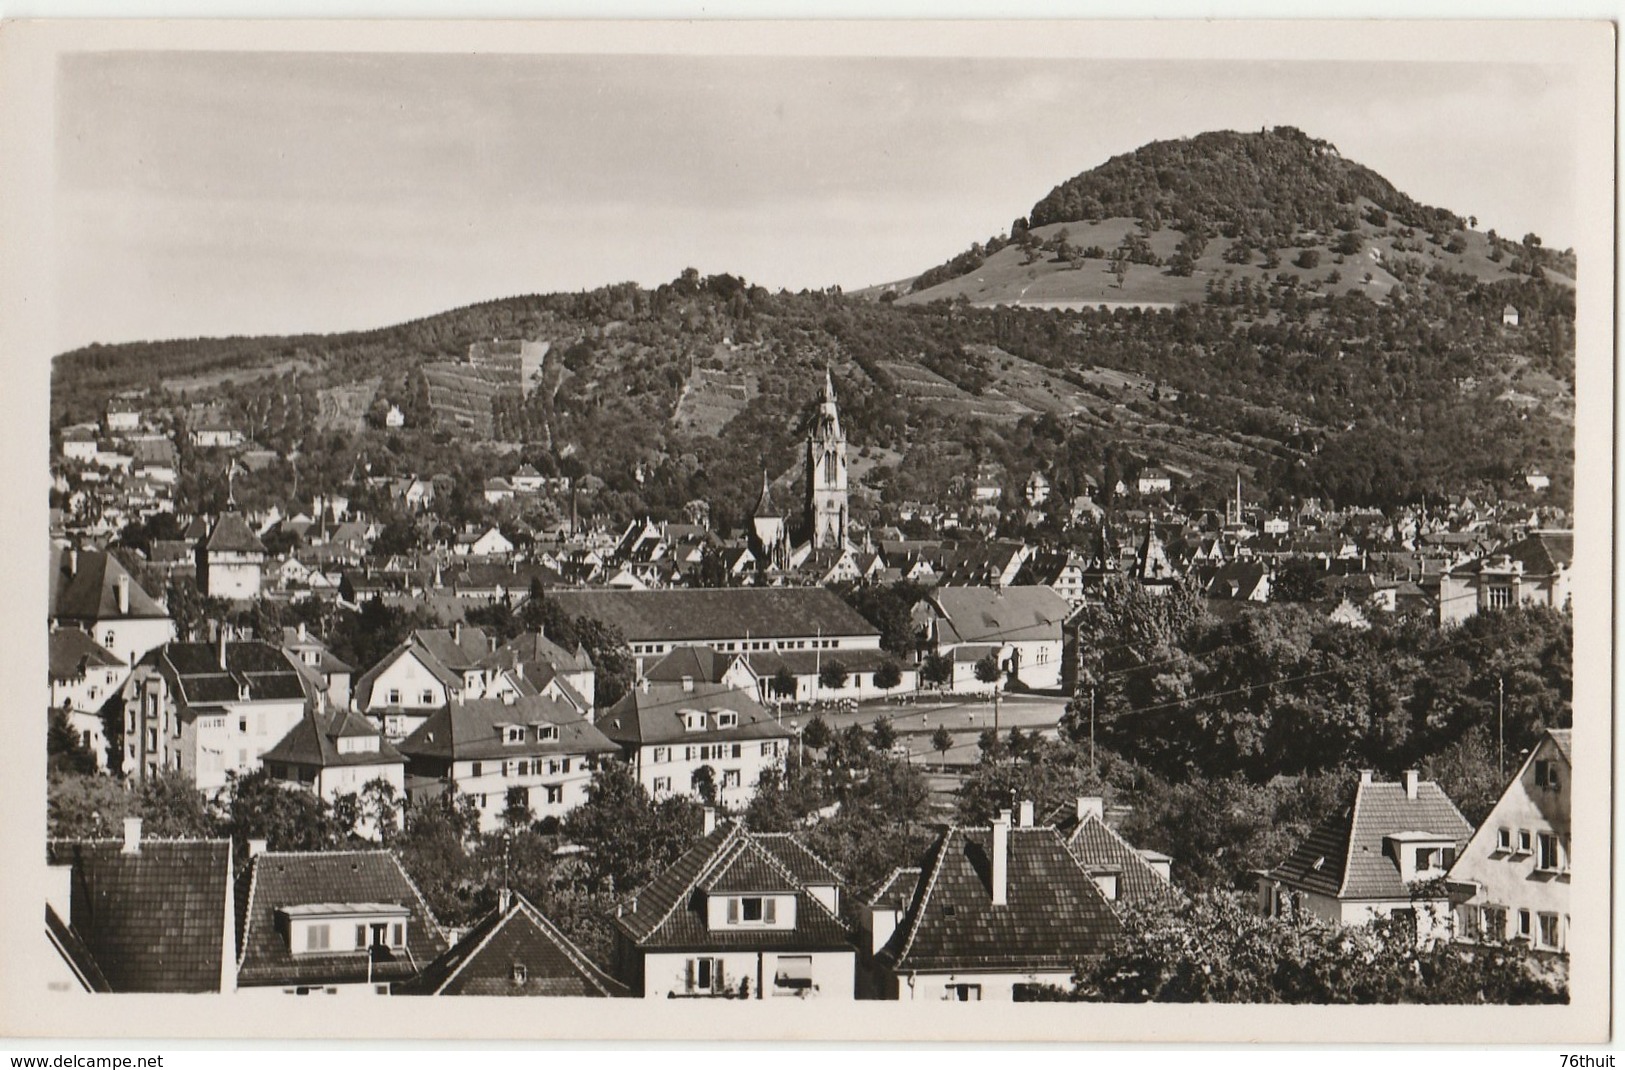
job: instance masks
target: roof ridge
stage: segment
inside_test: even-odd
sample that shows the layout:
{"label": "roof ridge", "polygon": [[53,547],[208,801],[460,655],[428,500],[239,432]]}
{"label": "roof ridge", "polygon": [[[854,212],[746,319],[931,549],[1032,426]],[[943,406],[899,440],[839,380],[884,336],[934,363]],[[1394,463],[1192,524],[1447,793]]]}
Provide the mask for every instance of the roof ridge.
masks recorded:
{"label": "roof ridge", "polygon": [[[257,890],[259,871],[258,860],[264,857],[265,851],[250,858],[248,879],[249,884],[245,900],[243,921],[241,931],[238,935],[240,946],[236,957],[235,972],[240,976],[250,944],[249,936],[253,924],[255,895]],[[235,900],[233,905],[235,917]]]}
{"label": "roof ridge", "polygon": [[919,870],[921,867],[914,867],[898,865],[893,867],[888,873],[876,886],[872,894],[865,898],[865,904],[872,907],[879,899],[881,892],[891,887],[899,875],[909,869]]}
{"label": "roof ridge", "polygon": [[686,903],[700,883],[717,866],[719,858],[729,850],[742,832],[743,826],[735,820],[730,825],[728,832],[713,851],[706,863],[702,865],[681,893],[674,898],[670,906],[648,930],[649,935],[657,931]]}
{"label": "roof ridge", "polygon": [[[508,923],[518,908],[517,902],[510,906],[509,911],[504,914],[494,907],[492,914],[499,914],[497,922],[474,947],[465,953],[431,994],[438,995],[447,987]],[[453,944],[448,948],[448,952],[455,949],[457,945]]]}
{"label": "roof ridge", "polygon": [[950,824],[939,841],[926,883],[912,903],[910,923],[902,943],[893,957],[894,964],[900,964],[909,952],[923,922],[924,915],[946,857],[949,843],[956,834],[964,835],[960,826]]}
{"label": "roof ridge", "polygon": [[1340,899],[1346,895],[1351,872],[1356,841],[1355,831],[1358,827],[1359,821],[1360,804],[1364,789],[1376,781],[1362,781],[1356,785],[1348,819],[1347,838],[1344,850],[1343,866],[1336,897]]}
{"label": "roof ridge", "polygon": [[521,905],[544,932],[574,965],[589,975],[588,979],[607,997],[612,996],[611,986],[613,979],[595,963],[549,918],[520,892],[514,891],[516,904]]}

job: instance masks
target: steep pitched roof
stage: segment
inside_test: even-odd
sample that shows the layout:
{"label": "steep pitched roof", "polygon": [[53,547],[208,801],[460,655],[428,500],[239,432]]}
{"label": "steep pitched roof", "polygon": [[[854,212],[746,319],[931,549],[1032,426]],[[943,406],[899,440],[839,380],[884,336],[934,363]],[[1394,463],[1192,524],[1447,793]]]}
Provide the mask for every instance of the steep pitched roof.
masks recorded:
{"label": "steep pitched roof", "polygon": [[304,679],[287,655],[277,648],[258,641],[239,641],[225,643],[225,666],[220,665],[220,649],[216,643],[171,642],[151,652],[141,660],[143,664],[153,662],[169,681],[183,705],[188,707],[241,701],[245,694],[248,701],[290,701],[307,697]]}
{"label": "steep pitched roof", "polygon": [[1539,531],[1508,545],[1502,547],[1487,556],[1467,563],[1451,571],[1455,573],[1475,574],[1504,557],[1523,566],[1523,574],[1531,576],[1550,576],[1571,567],[1573,558],[1573,531]]}
{"label": "steep pitched roof", "polygon": [[266,548],[241,515],[236,510],[230,510],[220,516],[215,523],[204,544],[205,551],[210,553],[219,552],[266,554]]}
{"label": "steep pitched roof", "polygon": [[944,641],[954,643],[1003,643],[1027,640],[1060,639],[1063,622],[1071,611],[1069,603],[1047,586],[1013,586],[1004,588],[982,587],[940,587],[930,597],[944,617],[940,625]]}
{"label": "steep pitched roof", "polygon": [[1122,902],[1166,901],[1177,896],[1173,886],[1132,846],[1093,813],[1086,815],[1067,838],[1067,847],[1087,870],[1105,869],[1117,872],[1117,901]]}
{"label": "steep pitched roof", "polygon": [[1571,751],[1572,729],[1555,729],[1548,729],[1546,734],[1551,737],[1555,746],[1564,760],[1572,768],[1573,761]]}
{"label": "steep pitched roof", "polygon": [[[67,551],[52,547],[49,576],[51,615],[58,620],[80,623],[90,623],[121,619],[159,619],[167,617],[167,612],[129,574],[113,555],[104,551],[85,550]],[[128,612],[119,611],[119,580],[128,580]]]}
{"label": "steep pitched roof", "polygon": [[46,929],[48,938],[64,961],[74,973],[85,991],[100,992],[112,992],[111,988],[85,943],[58,914],[52,905],[46,904]]}
{"label": "steep pitched roof", "polygon": [[[297,725],[261,756],[264,763],[281,762],[322,768],[371,765],[403,765],[405,760],[401,753],[383,737],[374,726],[359,714],[348,710],[338,710],[323,715],[311,707]],[[377,747],[373,750],[341,752],[338,745],[339,738],[356,736],[377,737]]]}
{"label": "steep pitched roof", "polygon": [[219,992],[223,963],[229,954],[227,930],[231,897],[230,842],[226,840],[141,840],[139,852],[125,853],[122,841],[49,841],[46,848],[50,863],[73,866],[69,925],[100,968],[112,992]]}
{"label": "steep pitched roof", "polygon": [[[696,681],[691,691],[679,683],[641,684],[633,688],[598,719],[597,725],[607,737],[623,745],[642,745],[682,741],[701,742],[790,738],[795,734],[776,722],[753,694],[723,685]],[[707,726],[703,729],[686,729],[681,713],[688,710],[707,711]],[[721,728],[709,711],[728,710],[738,714],[738,724],[731,728]]]}
{"label": "steep pitched roof", "polygon": [[1021,970],[1067,968],[1107,952],[1122,930],[1107,899],[1053,827],[1012,827],[1009,832],[1006,906],[991,904],[991,828],[951,827],[943,833],[922,864],[923,873],[905,916],[878,957],[893,970]]}
{"label": "steep pitched roof", "polygon": [[1350,803],[1326,818],[1270,876],[1293,886],[1342,899],[1404,899],[1409,893],[1394,859],[1385,852],[1384,837],[1400,832],[1423,832],[1451,839],[1459,852],[1474,830],[1436,782],[1419,781],[1415,799],[1408,798],[1403,782],[1372,782],[1357,783]]}
{"label": "steep pitched roof", "polygon": [[[400,744],[400,751],[409,756],[453,759],[516,758],[538,755],[618,753],[619,747],[569,703],[544,695],[518,696],[512,703],[499,699],[453,701],[433,713]],[[542,742],[527,730],[523,743],[503,743],[497,727],[504,725],[529,726],[540,722],[558,727],[558,739]]]}
{"label": "steep pitched roof", "polygon": [[507,910],[493,910],[452,947],[425,968],[417,978],[395,989],[398,994],[428,995],[624,997],[631,995],[626,986],[600,969],[562,931],[522,895],[515,893]]}
{"label": "steep pitched roof", "polygon": [[52,630],[49,639],[49,675],[52,680],[71,680],[79,678],[90,668],[112,668],[124,666],[125,662],[98,644],[85,632],[75,628]]}
{"label": "steep pitched roof", "polygon": [[[394,855],[381,849],[356,851],[266,852],[254,857],[237,880],[238,942],[238,982],[240,986],[328,984],[405,981],[446,951],[448,944],[431,910]],[[400,958],[370,964],[367,952],[293,954],[277,926],[276,912],[289,906],[345,902],[391,904],[408,908],[406,947]]]}
{"label": "steep pitched roof", "polygon": [[[626,899],[614,923],[639,948],[847,949],[851,946],[845,925],[779,857],[787,849],[781,844],[767,845],[737,821],[723,822],[641,890]],[[793,930],[731,928],[711,929],[707,923],[706,894],[710,892],[743,891],[795,895],[796,923]]]}
{"label": "steep pitched roof", "polygon": [[643,591],[579,590],[553,592],[549,597],[570,616],[587,616],[618,629],[628,641],[701,642],[727,636],[749,636],[762,640],[820,633],[832,637],[876,636],[879,632],[834,593],[821,587],[765,587],[757,588],[673,589]]}
{"label": "steep pitched roof", "polygon": [[715,684],[721,682],[722,678],[740,656],[718,652],[711,647],[695,646],[682,646],[675,648],[646,670],[644,676],[653,682],[666,683],[680,683],[685,679]]}
{"label": "steep pitched roof", "polygon": [[359,708],[365,709],[372,706],[372,692],[378,678],[388,669],[403,657],[413,657],[437,680],[445,687],[456,689],[461,687],[462,681],[460,676],[449,668],[414,637],[408,637],[387,654],[373,667],[356,680],[353,690],[355,701]]}
{"label": "steep pitched roof", "polygon": [[470,625],[463,625],[452,629],[430,628],[414,630],[410,637],[448,668],[456,672],[476,667],[492,652],[487,634],[480,628]]}
{"label": "steep pitched roof", "polygon": [[560,673],[593,672],[595,667],[585,649],[578,645],[575,651],[568,650],[539,632],[526,631],[516,635],[482,660],[481,665],[509,670],[519,663],[524,663],[527,676],[543,676],[535,670],[545,665]]}

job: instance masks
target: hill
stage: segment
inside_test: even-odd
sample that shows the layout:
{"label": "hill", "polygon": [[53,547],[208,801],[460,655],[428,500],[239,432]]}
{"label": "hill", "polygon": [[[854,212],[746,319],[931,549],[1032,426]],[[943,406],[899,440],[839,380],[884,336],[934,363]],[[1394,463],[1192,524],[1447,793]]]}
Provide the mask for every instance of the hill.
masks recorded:
{"label": "hill", "polygon": [[1212,287],[1267,283],[1280,274],[1292,274],[1321,293],[1360,290],[1384,297],[1404,272],[1425,273],[1437,265],[1487,282],[1538,273],[1561,285],[1574,285],[1573,255],[1546,250],[1534,234],[1518,242],[1475,230],[1476,220],[1418,203],[1368,168],[1342,158],[1334,146],[1287,127],[1256,133],[1212,132],[1184,140],[1153,142],[1060,184],[1013,224],[1010,236],[999,235],[904,283],[875,289],[873,297],[889,291],[906,303],[965,298],[975,304],[1060,308],[1125,306],[1152,307],[1203,300]]}

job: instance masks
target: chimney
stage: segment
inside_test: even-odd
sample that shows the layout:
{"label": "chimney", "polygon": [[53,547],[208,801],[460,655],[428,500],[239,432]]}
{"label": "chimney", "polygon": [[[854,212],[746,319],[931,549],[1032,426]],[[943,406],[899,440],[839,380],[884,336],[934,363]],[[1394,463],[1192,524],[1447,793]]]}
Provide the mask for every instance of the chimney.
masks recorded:
{"label": "chimney", "polygon": [[1406,770],[1403,774],[1403,782],[1407,799],[1414,800],[1417,798],[1417,791],[1419,774],[1417,770]]}
{"label": "chimney", "polygon": [[514,691],[511,690],[502,692],[502,703],[506,706],[512,706],[516,704],[517,699],[517,695]]}
{"label": "chimney", "polygon": [[1034,824],[1034,803],[1031,799],[1021,801],[1019,811],[1019,825],[1023,828],[1031,828]]}
{"label": "chimney", "polygon": [[68,573],[70,577],[76,576],[78,569],[79,548],[75,546],[68,551]]}
{"label": "chimney", "polygon": [[642,693],[647,694],[649,691],[649,680],[645,675],[639,682],[639,688]]}
{"label": "chimney", "polygon": [[305,622],[300,622],[297,626],[297,637],[300,642],[304,642],[307,638],[307,628]]}
{"label": "chimney", "polygon": [[717,824],[717,815],[714,807],[707,806],[703,810],[703,815],[702,834],[707,836],[714,832]]}
{"label": "chimney", "polygon": [[452,632],[452,636],[454,643],[460,645],[462,633],[462,624],[460,620],[453,624]]}
{"label": "chimney", "polygon": [[228,670],[227,651],[227,643],[228,629],[223,622],[218,630],[217,651],[219,668],[223,671]]}
{"label": "chimney", "polygon": [[694,681],[692,677],[686,675],[682,677],[682,687],[685,692],[692,692],[694,689]]}
{"label": "chimney", "polygon": [[263,838],[255,838],[247,840],[247,845],[248,855],[250,859],[255,858],[265,853],[268,848],[268,840]]}
{"label": "chimney", "polygon": [[1076,817],[1079,823],[1091,816],[1103,822],[1104,818],[1104,801],[1102,796],[1079,796],[1076,801]]}
{"label": "chimney", "polygon": [[1367,785],[1372,783],[1374,774],[1372,769],[1362,769],[1360,772],[1360,785]]}
{"label": "chimney", "polygon": [[120,615],[128,615],[130,611],[130,577],[126,574],[121,574],[116,581],[118,611]]}
{"label": "chimney", "polygon": [[506,914],[512,905],[512,890],[505,886],[499,890],[498,909],[499,913]]}
{"label": "chimney", "polygon": [[131,855],[140,853],[140,847],[142,824],[142,819],[138,817],[127,817],[123,820],[124,838],[122,853]]}
{"label": "chimney", "polygon": [[46,893],[47,905],[54,909],[58,916],[63,922],[71,925],[71,897],[73,869],[71,865],[52,865],[47,867],[49,880]]}
{"label": "chimney", "polygon": [[498,646],[498,641],[495,635],[487,637],[488,653],[496,653]]}
{"label": "chimney", "polygon": [[462,707],[465,703],[465,698],[463,690],[459,688],[453,691],[452,693],[455,697],[456,704]]}
{"label": "chimney", "polygon": [[991,871],[991,905],[996,906],[1005,906],[1008,902],[1008,871],[1009,837],[1012,816],[1010,809],[1004,809],[992,824]]}

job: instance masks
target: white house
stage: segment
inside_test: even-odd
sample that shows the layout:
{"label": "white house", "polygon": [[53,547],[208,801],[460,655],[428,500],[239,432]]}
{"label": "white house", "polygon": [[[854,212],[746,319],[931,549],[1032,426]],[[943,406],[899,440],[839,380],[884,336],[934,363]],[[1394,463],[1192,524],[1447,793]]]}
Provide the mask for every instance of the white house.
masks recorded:
{"label": "white house", "polygon": [[[404,808],[397,821],[404,817],[405,785],[403,755],[379,735],[377,728],[360,715],[343,709],[326,712],[312,704],[304,717],[292,730],[262,755],[262,763],[274,779],[313,791],[318,797],[330,803],[343,795],[359,795],[370,785],[380,781],[389,786]],[[360,835],[376,840],[380,832],[368,818],[356,829]]]}
{"label": "white house", "polygon": [[102,551],[53,548],[49,569],[50,620],[55,626],[79,628],[128,666],[132,666],[146,654],[174,638],[176,626],[164,607],[143,589],[112,554]]}
{"label": "white house", "polygon": [[1062,681],[1063,624],[1071,611],[1069,603],[1052,589],[1044,586],[1015,586],[1007,587],[941,587],[914,608],[914,618],[924,629],[927,642],[955,662],[951,689],[956,693],[984,692],[991,686],[977,679],[973,664],[992,654],[1002,673],[1017,678],[1028,688],[1043,690],[1060,688]]}
{"label": "white house", "polygon": [[1570,854],[1572,818],[1572,729],[1550,729],[1529,755],[1484,822],[1462,850],[1446,878],[1454,900],[1457,938],[1474,942],[1523,941],[1538,951],[1565,952],[1569,946]]}
{"label": "white house", "polygon": [[70,728],[77,734],[82,744],[96,756],[98,768],[105,770],[109,767],[108,741],[99,710],[116,695],[129,672],[129,665],[98,644],[86,633],[75,628],[54,629],[50,634],[49,651],[50,709],[65,711]]}

